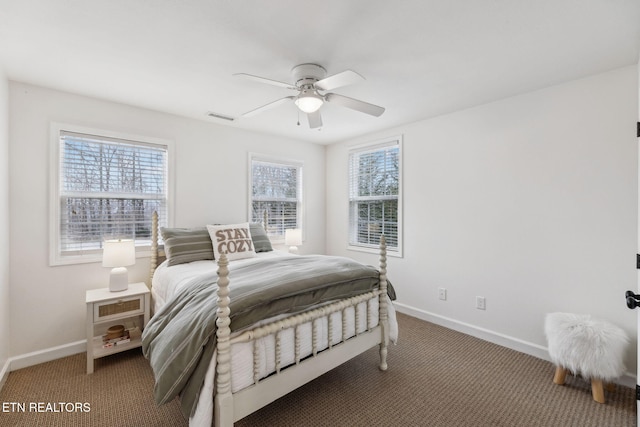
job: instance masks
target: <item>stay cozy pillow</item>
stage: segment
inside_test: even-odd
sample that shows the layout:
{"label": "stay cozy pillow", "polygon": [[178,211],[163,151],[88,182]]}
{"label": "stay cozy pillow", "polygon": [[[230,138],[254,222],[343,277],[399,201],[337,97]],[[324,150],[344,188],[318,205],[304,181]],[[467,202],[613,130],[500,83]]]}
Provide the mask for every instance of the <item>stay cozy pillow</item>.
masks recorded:
{"label": "stay cozy pillow", "polygon": [[247,258],[256,256],[256,254],[251,236],[249,223],[244,223],[240,224],[216,225],[206,225],[213,245],[213,249],[216,260],[222,253],[226,254],[228,260]]}

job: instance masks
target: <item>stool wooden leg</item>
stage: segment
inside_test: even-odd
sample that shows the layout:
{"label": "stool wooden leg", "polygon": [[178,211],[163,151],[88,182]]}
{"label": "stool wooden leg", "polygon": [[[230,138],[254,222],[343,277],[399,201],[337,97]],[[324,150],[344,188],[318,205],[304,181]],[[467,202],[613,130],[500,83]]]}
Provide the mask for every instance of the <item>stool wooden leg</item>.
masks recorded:
{"label": "stool wooden leg", "polygon": [[601,403],[605,403],[605,398],[604,393],[603,384],[602,380],[593,379],[591,380],[592,394],[593,398],[596,402]]}
{"label": "stool wooden leg", "polygon": [[567,371],[566,369],[560,366],[557,366],[553,380],[554,383],[559,385],[563,385],[564,384]]}

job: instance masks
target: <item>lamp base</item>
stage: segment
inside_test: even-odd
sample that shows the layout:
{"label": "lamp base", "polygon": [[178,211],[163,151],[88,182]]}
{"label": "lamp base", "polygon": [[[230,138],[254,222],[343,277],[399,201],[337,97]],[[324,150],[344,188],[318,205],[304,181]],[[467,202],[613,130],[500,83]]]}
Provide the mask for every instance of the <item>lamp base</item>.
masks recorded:
{"label": "lamp base", "polygon": [[109,290],[112,292],[116,292],[123,291],[128,289],[128,271],[126,267],[117,267],[112,269],[110,275]]}
{"label": "lamp base", "polygon": [[288,248],[288,252],[292,254],[298,254],[298,247],[296,246],[291,246]]}

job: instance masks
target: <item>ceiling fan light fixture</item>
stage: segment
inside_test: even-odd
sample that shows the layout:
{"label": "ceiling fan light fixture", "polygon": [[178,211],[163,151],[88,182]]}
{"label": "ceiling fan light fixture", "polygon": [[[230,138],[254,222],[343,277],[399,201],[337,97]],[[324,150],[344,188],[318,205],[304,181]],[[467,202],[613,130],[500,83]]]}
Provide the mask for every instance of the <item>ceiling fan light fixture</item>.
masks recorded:
{"label": "ceiling fan light fixture", "polygon": [[297,97],[295,101],[295,105],[302,111],[307,114],[312,113],[318,110],[323,104],[323,98],[316,93],[315,91],[311,90],[303,90],[301,94]]}
{"label": "ceiling fan light fixture", "polygon": [[324,102],[333,104],[373,116],[378,117],[386,110],[382,107],[335,93],[329,92],[336,88],[364,81],[364,77],[353,71],[347,70],[327,77],[325,68],[317,64],[305,63],[292,68],[292,84],[244,73],[234,74],[254,81],[297,91],[295,95],[288,96],[261,106],[242,114],[242,117],[249,117],[289,102],[293,101],[299,110],[306,114],[311,129],[320,129],[323,124],[319,109],[323,106]]}

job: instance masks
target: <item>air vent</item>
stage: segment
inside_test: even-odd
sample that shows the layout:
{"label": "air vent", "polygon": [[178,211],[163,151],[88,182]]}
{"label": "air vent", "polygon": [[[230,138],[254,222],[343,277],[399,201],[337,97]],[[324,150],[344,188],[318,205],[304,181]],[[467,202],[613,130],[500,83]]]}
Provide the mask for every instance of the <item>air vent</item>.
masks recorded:
{"label": "air vent", "polygon": [[212,112],[208,112],[207,115],[210,117],[216,118],[229,121],[234,121],[234,118],[226,116],[216,113]]}

